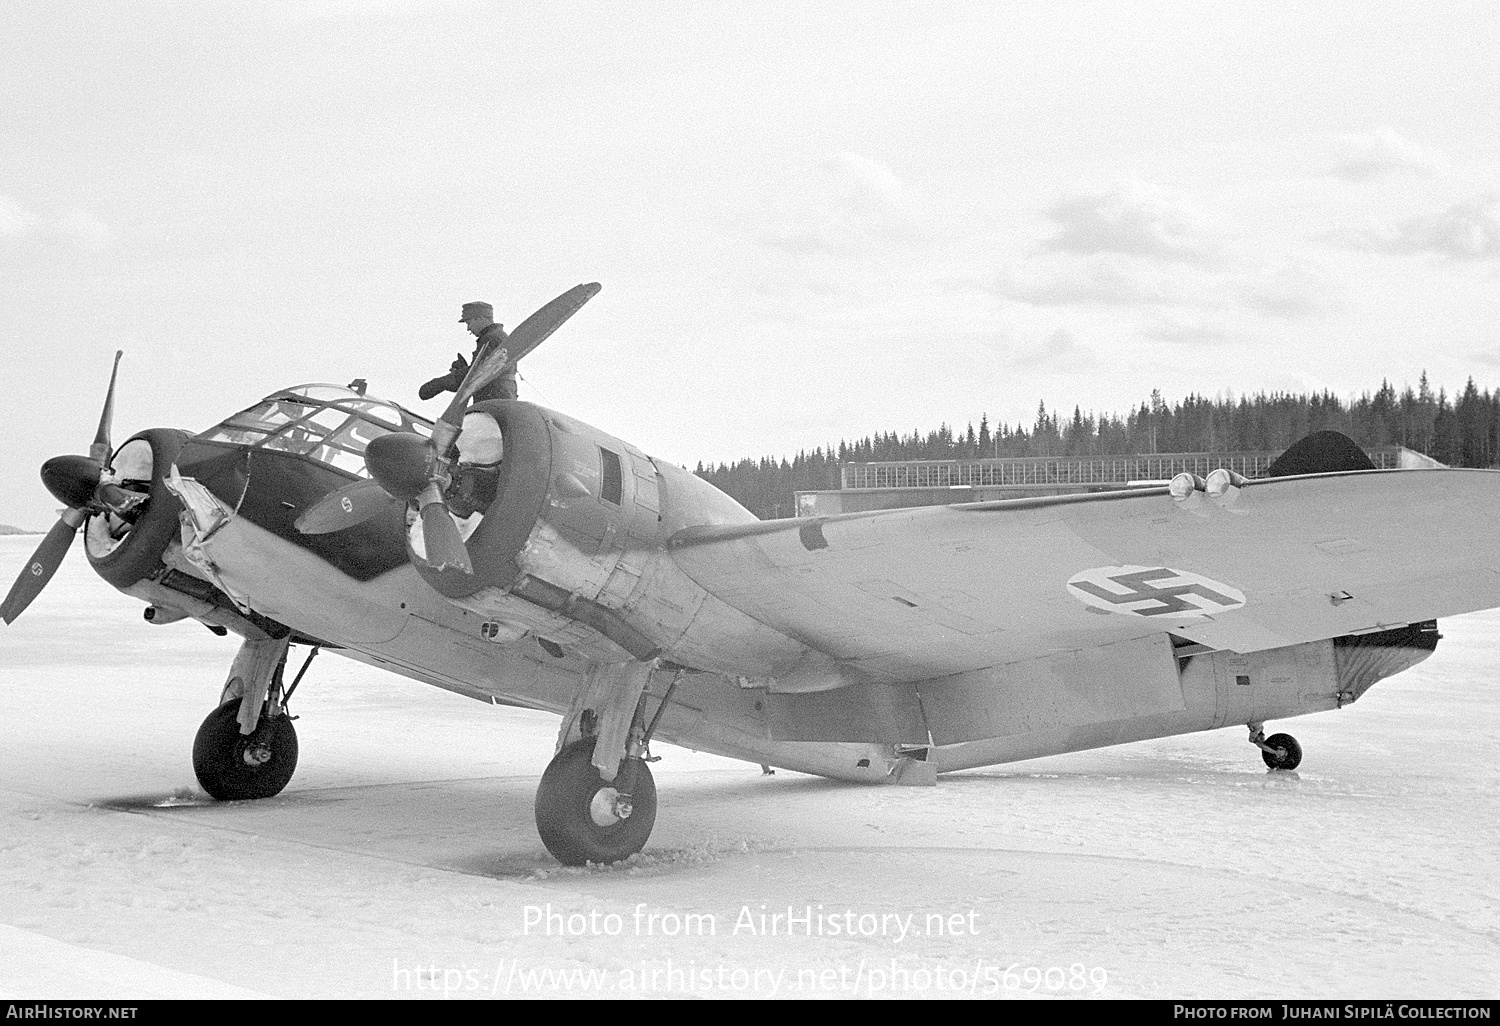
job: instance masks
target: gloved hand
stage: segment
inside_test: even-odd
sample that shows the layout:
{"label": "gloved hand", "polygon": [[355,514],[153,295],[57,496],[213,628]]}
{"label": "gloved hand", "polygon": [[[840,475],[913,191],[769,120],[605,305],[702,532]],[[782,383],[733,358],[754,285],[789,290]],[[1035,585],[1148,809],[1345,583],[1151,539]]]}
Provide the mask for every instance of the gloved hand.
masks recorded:
{"label": "gloved hand", "polygon": [[450,391],[457,392],[469,370],[469,364],[461,353],[457,353],[455,361],[451,364],[449,373],[430,380],[421,386],[418,393],[420,399],[425,400],[430,399],[443,392]]}
{"label": "gloved hand", "polygon": [[428,400],[446,391],[456,391],[458,386],[453,379],[452,373],[432,379],[419,387],[419,399]]}

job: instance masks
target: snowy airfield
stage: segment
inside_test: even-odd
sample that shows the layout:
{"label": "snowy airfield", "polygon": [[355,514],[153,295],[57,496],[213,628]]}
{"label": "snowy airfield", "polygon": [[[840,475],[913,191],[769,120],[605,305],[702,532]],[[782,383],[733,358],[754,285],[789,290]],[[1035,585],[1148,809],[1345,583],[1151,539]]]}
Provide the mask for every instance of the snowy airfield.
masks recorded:
{"label": "snowy airfield", "polygon": [[[157,627],[92,573],[78,544],[48,589],[13,627],[0,628],[0,998],[311,997],[491,998],[510,995],[1219,997],[1496,997],[1500,983],[1500,611],[1442,621],[1445,639],[1427,663],[1378,685],[1354,708],[1269,725],[1296,734],[1306,754],[1297,774],[1269,774],[1239,728],[955,774],[933,788],[857,787],[658,746],[661,809],[647,850],[626,866],[564,870],[545,853],[532,824],[533,789],[553,750],[554,717],[484,705],[326,654],[318,657],[292,702],[302,750],[297,776],[277,799],[216,805],[198,792],[189,761],[194,731],[216,700],[237,644],[190,621]],[[0,577],[7,588],[40,538],[0,537]]]}

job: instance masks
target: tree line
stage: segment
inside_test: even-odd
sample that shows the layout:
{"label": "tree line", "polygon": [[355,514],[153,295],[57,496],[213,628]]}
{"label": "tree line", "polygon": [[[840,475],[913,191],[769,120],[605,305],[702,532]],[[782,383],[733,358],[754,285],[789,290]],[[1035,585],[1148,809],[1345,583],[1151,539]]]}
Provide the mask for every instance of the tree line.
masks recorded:
{"label": "tree line", "polygon": [[1230,392],[1213,398],[1192,394],[1169,405],[1157,390],[1126,415],[1085,413],[1076,405],[1070,417],[1039,403],[1034,423],[990,426],[986,414],[961,432],[946,424],[927,432],[887,432],[798,452],[792,459],[767,456],[695,468],[697,473],[763,519],[793,516],[795,491],[838,489],[842,463],[1004,457],[1117,455],[1134,453],[1283,450],[1308,433],[1330,429],[1342,432],[1367,449],[1400,444],[1451,466],[1488,468],[1500,465],[1500,389],[1480,391],[1471,376],[1462,391],[1451,398],[1442,387],[1434,394],[1424,371],[1415,390],[1409,384],[1399,392],[1385,379],[1378,389],[1346,402],[1328,391],[1313,393],[1262,392],[1237,398]]}

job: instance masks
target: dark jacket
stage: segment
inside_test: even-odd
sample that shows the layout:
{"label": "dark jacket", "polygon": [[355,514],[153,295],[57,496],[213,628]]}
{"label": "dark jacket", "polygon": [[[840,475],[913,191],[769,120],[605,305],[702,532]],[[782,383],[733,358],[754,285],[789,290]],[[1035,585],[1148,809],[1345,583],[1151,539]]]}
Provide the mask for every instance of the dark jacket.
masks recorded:
{"label": "dark jacket", "polygon": [[[501,375],[488,385],[475,393],[474,400],[479,401],[491,399],[516,399],[518,394],[516,376],[516,368],[513,363]],[[476,346],[469,365],[477,362],[485,349],[490,346],[505,346],[509,338],[500,324],[492,324],[484,329],[476,339]],[[462,382],[462,374],[457,381]],[[457,383],[453,388],[457,391]]]}
{"label": "dark jacket", "polygon": [[[470,366],[479,359],[484,350],[491,344],[504,346],[508,338],[501,324],[493,324],[482,330],[477,338],[473,355],[467,363],[460,359],[455,360],[448,374],[430,380],[419,388],[419,398],[426,400],[446,391],[457,392]],[[478,401],[492,399],[517,399],[516,367],[512,365],[490,384],[476,392],[473,400]]]}

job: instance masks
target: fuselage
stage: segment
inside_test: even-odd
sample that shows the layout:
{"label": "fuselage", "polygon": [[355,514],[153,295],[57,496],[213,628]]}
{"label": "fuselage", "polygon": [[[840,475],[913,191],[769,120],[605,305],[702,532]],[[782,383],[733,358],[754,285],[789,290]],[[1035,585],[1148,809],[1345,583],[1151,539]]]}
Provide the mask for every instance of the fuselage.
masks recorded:
{"label": "fuselage", "polygon": [[[326,535],[299,533],[296,518],[324,497],[364,475],[363,445],[385,431],[431,434],[431,423],[396,406],[327,385],[282,392],[196,437],[147,433],[155,461],[149,516],[120,542],[103,525],[89,528],[89,557],[113,585],[150,603],[162,623],[190,615],[248,636],[277,630],[427,683],[492,702],[565,712],[596,664],[650,660],[677,690],[657,733],[666,740],[738,758],[852,780],[930,782],[936,772],[1333,708],[1430,652],[1429,636],[1376,638],[1353,651],[1330,640],[1238,658],[1234,653],[1181,651],[1163,634],[1110,654],[1118,666],[1105,673],[1072,652],[893,686],[847,681],[832,660],[706,590],[678,564],[669,541],[685,530],[755,523],[752,514],[700,478],[582,422],[525,402],[476,403],[469,414],[492,418],[505,442],[487,507],[459,521],[474,573],[433,569],[420,558],[421,534],[409,505],[395,502],[367,521]],[[973,735],[935,736],[918,720],[869,716],[870,707],[966,702]],[[1250,661],[1264,688],[1244,689]],[[1123,669],[1133,684],[1123,690],[1110,680]],[[1066,706],[1056,695],[1084,696]]]}
{"label": "fuselage", "polygon": [[89,536],[89,558],[112,585],[151,604],[153,624],[191,616],[247,636],[283,625],[298,639],[481,700],[563,712],[594,663],[654,658],[678,683],[677,696],[657,732],[667,740],[729,756],[857,780],[884,780],[897,758],[893,744],[792,744],[771,738],[757,684],[798,660],[806,648],[713,597],[675,566],[665,541],[684,526],[754,522],[753,515],[696,476],[571,418],[525,403],[497,401],[474,407],[496,417],[505,433],[506,453],[491,506],[463,524],[475,573],[435,572],[412,558],[414,515],[401,503],[343,532],[305,536],[294,525],[301,512],[360,475],[358,443],[380,430],[430,431],[430,424],[398,408],[326,385],[283,392],[197,436],[150,431],[126,444],[150,442],[157,448],[153,509],[122,542],[112,540],[102,520]]}

